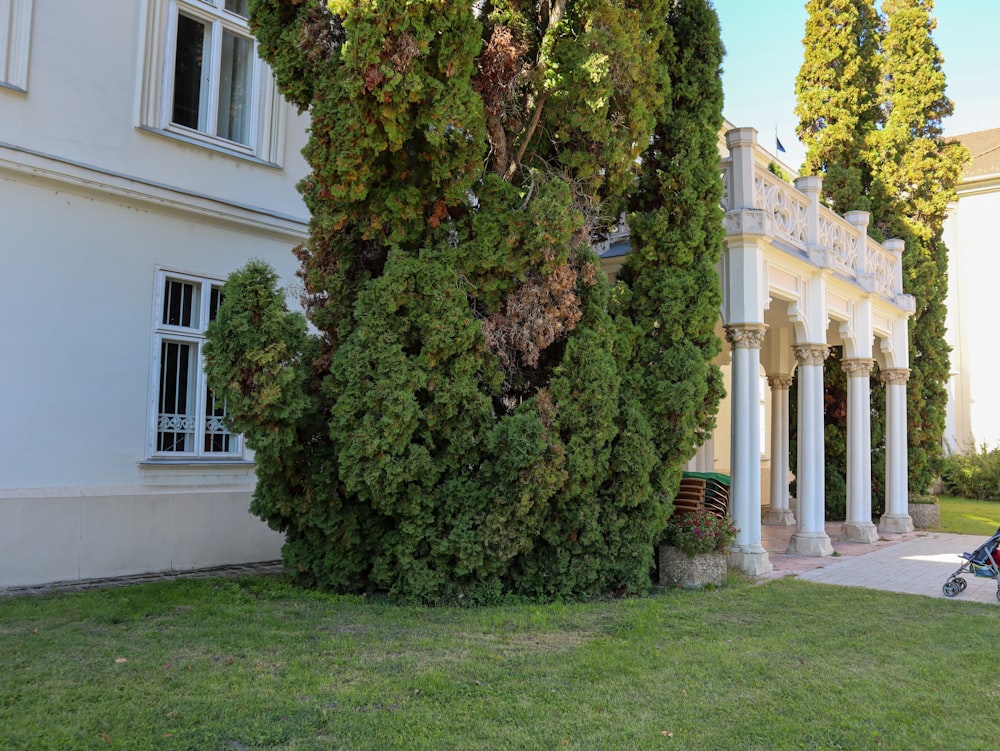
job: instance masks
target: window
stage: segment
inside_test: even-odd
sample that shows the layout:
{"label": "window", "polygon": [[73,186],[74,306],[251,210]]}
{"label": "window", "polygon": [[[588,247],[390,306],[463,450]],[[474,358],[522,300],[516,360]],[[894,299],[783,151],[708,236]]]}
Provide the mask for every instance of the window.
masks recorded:
{"label": "window", "polygon": [[27,78],[32,7],[32,0],[0,0],[0,86],[23,92],[27,90]]}
{"label": "window", "polygon": [[282,101],[267,67],[257,57],[256,44],[248,29],[248,0],[152,0],[149,7],[140,118],[140,125],[184,139],[275,163],[280,159]]}
{"label": "window", "polygon": [[202,349],[208,324],[216,316],[221,300],[221,280],[212,280],[161,270],[157,272],[153,358],[149,456],[160,458],[242,458],[242,441],[240,436],[230,433],[225,426],[225,404],[208,388],[203,370]]}

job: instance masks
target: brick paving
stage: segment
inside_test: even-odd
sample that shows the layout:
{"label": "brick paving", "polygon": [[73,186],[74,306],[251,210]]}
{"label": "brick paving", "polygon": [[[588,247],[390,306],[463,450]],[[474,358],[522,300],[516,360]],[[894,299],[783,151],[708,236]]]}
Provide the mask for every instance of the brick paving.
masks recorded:
{"label": "brick paving", "polygon": [[[881,535],[878,541],[871,544],[839,542],[840,523],[827,523],[826,529],[837,555],[825,557],[792,556],[784,553],[794,528],[763,527],[763,541],[775,570],[758,578],[764,580],[793,575],[808,581],[846,586],[855,586],[901,593],[917,594],[945,599],[941,586],[961,564],[960,553],[973,551],[988,538],[921,530],[903,535]],[[963,575],[969,587],[952,599],[997,604],[997,580]]]}

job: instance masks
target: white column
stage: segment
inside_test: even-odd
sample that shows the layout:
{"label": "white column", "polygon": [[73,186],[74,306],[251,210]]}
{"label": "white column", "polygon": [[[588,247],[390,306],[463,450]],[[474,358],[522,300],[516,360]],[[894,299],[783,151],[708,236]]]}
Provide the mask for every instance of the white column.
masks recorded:
{"label": "white column", "polygon": [[730,551],[729,564],[751,576],[769,572],[773,567],[761,541],[761,505],[760,420],[759,415],[760,389],[759,385],[760,351],[765,332],[764,324],[735,324],[725,326],[727,340],[732,346],[731,484],[730,493],[730,509],[739,533]]}
{"label": "white column", "polygon": [[789,505],[788,481],[789,467],[789,392],[793,377],[789,375],[774,375],[768,377],[768,383],[771,390],[771,463],[770,486],[770,507],[762,522],[766,525],[781,526],[790,526],[796,523]]}
{"label": "white column", "polygon": [[908,480],[906,406],[906,386],[910,371],[905,368],[884,369],[880,374],[880,378],[886,389],[886,508],[879,525],[879,531],[886,533],[908,533],[914,530],[913,522],[908,513]]}
{"label": "white column", "polygon": [[847,376],[847,396],[848,406],[847,429],[847,517],[842,529],[843,538],[850,542],[873,543],[878,539],[878,532],[871,519],[871,425],[870,402],[870,377],[874,364],[871,358],[845,359],[841,364]]}
{"label": "white column", "polygon": [[798,366],[798,454],[796,478],[798,491],[797,528],[791,537],[787,553],[796,555],[827,556],[833,553],[832,543],[825,531],[825,479],[824,475],[825,459],[823,405],[823,363],[830,351],[826,344],[804,344],[793,347]]}

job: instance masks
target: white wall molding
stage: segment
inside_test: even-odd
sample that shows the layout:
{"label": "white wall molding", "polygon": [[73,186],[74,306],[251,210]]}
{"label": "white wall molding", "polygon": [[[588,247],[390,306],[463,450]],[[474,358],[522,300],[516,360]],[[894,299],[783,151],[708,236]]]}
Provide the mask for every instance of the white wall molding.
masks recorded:
{"label": "white wall molding", "polygon": [[131,206],[141,204],[153,210],[175,215],[186,215],[193,219],[246,229],[295,243],[302,242],[308,235],[308,218],[285,215],[259,207],[221,200],[207,195],[31,150],[0,142],[0,175],[7,174],[40,184],[54,186],[82,194],[102,197]]}

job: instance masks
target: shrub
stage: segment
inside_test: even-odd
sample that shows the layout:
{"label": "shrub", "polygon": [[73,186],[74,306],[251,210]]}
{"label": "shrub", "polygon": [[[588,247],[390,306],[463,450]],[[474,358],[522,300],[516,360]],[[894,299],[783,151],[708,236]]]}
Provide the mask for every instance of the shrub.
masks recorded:
{"label": "shrub", "polygon": [[696,511],[674,517],[667,523],[660,544],[676,547],[686,553],[689,557],[710,552],[725,550],[735,541],[738,530],[730,516],[721,517],[707,511]]}
{"label": "shrub", "polygon": [[[717,134],[722,125],[718,20],[708,0],[532,4],[393,0],[250,0],[251,26],[285,96],[311,115],[310,140],[303,153],[312,171],[298,185],[312,217],[309,237],[297,250],[304,317],[287,311],[273,271],[254,266],[232,276],[205,352],[210,383],[257,457],[253,511],[285,535],[284,559],[299,584],[347,592],[385,592],[399,599],[424,602],[488,602],[508,594],[551,599],[648,590],[652,545],[666,520],[683,464],[711,431],[722,387],[715,328],[722,296],[716,265],[723,245]],[[612,293],[594,252],[627,212],[633,251],[625,277]]]}
{"label": "shrub", "polygon": [[988,450],[983,445],[979,450],[964,454],[955,454],[945,457],[942,475],[942,479],[950,493],[962,497],[983,500],[1000,500],[1000,448]]}

